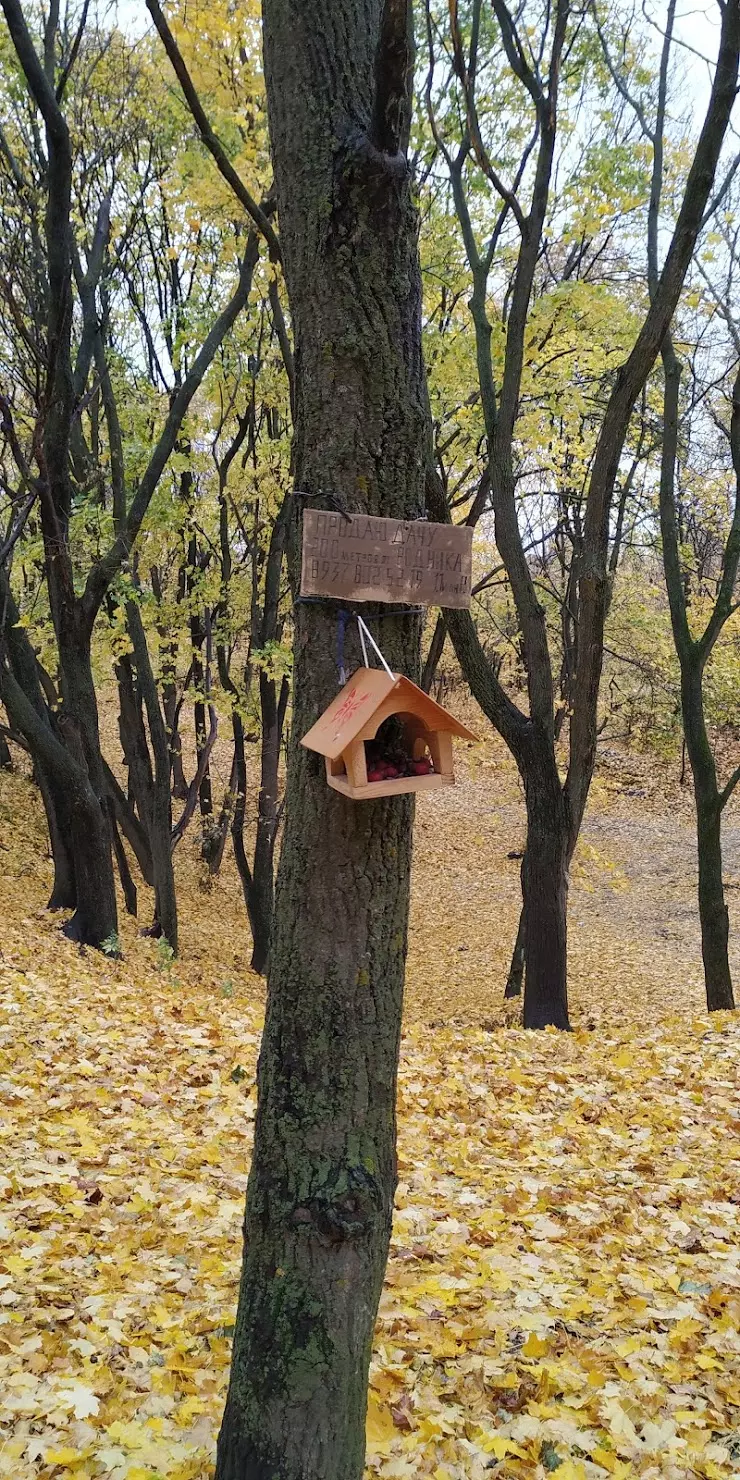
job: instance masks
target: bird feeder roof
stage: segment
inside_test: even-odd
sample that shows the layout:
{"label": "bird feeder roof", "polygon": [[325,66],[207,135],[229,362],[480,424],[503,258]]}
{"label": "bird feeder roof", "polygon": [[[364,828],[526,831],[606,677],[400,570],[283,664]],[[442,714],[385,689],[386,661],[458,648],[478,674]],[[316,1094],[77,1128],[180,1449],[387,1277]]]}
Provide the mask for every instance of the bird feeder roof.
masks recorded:
{"label": "bird feeder roof", "polygon": [[383,706],[388,714],[386,700],[393,698],[392,713],[411,714],[418,718],[427,730],[434,732],[447,732],[472,741],[478,737],[404,675],[388,674],[384,669],[359,668],[301,741],[302,745],[332,760],[337,760],[371,723],[376,712]]}

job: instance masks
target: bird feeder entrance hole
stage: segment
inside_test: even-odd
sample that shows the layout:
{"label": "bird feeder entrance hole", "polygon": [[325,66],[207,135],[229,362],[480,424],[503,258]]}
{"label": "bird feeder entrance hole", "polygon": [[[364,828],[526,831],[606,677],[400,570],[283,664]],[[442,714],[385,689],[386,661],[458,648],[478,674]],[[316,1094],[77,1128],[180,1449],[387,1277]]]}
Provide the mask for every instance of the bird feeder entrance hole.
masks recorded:
{"label": "bird feeder entrance hole", "polygon": [[324,756],[328,785],[355,800],[430,790],[454,784],[453,734],[473,741],[477,737],[406,677],[363,667],[356,672],[300,743]]}

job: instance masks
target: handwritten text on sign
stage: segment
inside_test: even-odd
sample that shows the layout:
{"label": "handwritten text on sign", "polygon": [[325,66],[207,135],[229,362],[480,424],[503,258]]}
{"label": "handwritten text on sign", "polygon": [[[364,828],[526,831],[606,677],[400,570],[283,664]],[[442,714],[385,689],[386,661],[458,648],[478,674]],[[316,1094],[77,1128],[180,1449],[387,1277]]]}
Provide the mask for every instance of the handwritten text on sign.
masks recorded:
{"label": "handwritten text on sign", "polygon": [[410,602],[443,607],[468,608],[471,596],[472,528],[358,515],[347,518],[338,513],[306,509],[303,519],[301,594],[359,601]]}

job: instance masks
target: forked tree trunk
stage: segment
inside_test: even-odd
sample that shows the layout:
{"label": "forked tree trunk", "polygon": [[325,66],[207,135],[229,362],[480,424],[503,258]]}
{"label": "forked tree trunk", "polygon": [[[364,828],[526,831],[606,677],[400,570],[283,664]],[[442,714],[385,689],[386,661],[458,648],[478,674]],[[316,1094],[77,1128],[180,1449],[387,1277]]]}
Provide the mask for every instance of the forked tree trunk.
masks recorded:
{"label": "forked tree trunk", "polygon": [[[247,1200],[244,1261],[228,1398],[218,1445],[217,1480],[361,1480],[369,1355],[388,1249],[396,1175],[395,1096],[407,930],[413,805],[408,796],[356,803],[327,788],[323,761],[297,743],[336,692],[336,615],[328,606],[298,603],[295,634],[294,719],[269,975],[267,1016],[259,1067],[259,1104]],[[423,510],[424,402],[416,225],[405,153],[404,95],[411,75],[406,37],[410,6],[370,0],[264,0],[265,66],[282,244],[296,343],[296,485],[322,507],[332,493],[354,510],[413,519]],[[393,616],[379,634],[392,667],[417,675],[420,634],[416,618]],[[300,531],[297,520],[292,531],[293,574]]]}

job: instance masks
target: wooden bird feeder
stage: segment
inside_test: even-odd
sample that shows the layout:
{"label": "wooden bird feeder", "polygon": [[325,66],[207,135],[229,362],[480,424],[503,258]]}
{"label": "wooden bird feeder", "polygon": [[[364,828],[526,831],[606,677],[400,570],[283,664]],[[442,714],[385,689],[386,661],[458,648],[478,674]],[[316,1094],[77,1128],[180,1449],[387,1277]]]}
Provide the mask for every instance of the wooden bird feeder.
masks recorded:
{"label": "wooden bird feeder", "polygon": [[[431,790],[454,783],[452,736],[475,740],[475,735],[407,678],[381,669],[359,668],[301,741],[302,745],[325,757],[327,782],[332,788],[355,800]],[[396,764],[383,764],[381,726],[395,717],[397,722],[393,728]],[[402,766],[411,774],[387,775]]]}

